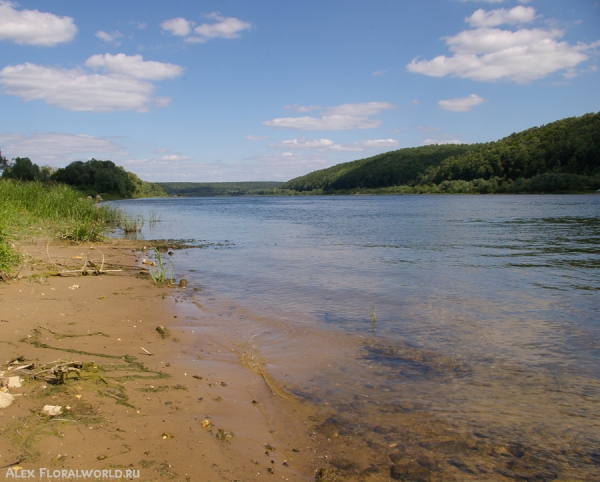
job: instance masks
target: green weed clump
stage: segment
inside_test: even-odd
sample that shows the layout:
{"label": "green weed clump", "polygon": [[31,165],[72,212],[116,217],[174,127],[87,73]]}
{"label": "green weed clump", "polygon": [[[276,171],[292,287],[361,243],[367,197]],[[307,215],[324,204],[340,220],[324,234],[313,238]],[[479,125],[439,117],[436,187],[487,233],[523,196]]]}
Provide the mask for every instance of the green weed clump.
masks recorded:
{"label": "green weed clump", "polygon": [[137,233],[141,232],[145,223],[145,220],[143,216],[129,217],[121,211],[117,222],[117,226],[123,230],[125,234]]}
{"label": "green weed clump", "polygon": [[15,258],[11,256],[10,246],[7,241],[8,237],[20,237],[33,234],[48,233],[54,237],[78,242],[87,241],[97,241],[103,238],[110,225],[118,220],[118,212],[113,208],[98,204],[86,198],[84,194],[70,187],[58,184],[46,185],[39,182],[25,182],[2,178],[0,182],[0,216],[2,232],[0,239],[0,263],[15,264]]}
{"label": "green weed clump", "polygon": [[371,312],[371,330],[374,334],[375,331],[376,325],[377,320],[376,315],[375,305],[371,302],[370,304]]}
{"label": "green weed clump", "polygon": [[151,272],[152,279],[155,284],[173,284],[175,279],[174,274],[174,269],[173,265],[169,260],[165,261],[162,256],[159,249],[155,248],[156,260],[157,265],[155,269]]}

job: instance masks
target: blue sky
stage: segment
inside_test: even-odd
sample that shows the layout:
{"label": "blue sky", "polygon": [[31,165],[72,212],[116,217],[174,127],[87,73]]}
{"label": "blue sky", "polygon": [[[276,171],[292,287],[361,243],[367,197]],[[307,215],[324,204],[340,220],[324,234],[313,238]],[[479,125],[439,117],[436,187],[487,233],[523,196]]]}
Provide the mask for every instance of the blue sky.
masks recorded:
{"label": "blue sky", "polygon": [[162,1],[0,0],[0,147],[5,157],[27,156],[40,165],[61,167],[75,160],[109,159],[149,181],[218,181],[285,180],[332,165],[397,149],[434,143],[489,142],[536,125],[600,110],[600,0],[392,0],[212,1],[184,0]]}

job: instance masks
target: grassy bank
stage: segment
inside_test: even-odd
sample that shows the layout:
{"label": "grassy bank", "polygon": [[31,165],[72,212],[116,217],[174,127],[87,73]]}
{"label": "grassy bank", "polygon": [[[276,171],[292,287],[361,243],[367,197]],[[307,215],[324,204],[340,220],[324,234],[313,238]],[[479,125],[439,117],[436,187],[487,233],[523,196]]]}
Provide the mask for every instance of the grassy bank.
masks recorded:
{"label": "grassy bank", "polygon": [[74,189],[64,185],[55,185],[47,186],[37,182],[25,182],[3,179],[0,183],[0,270],[7,271],[18,262],[18,257],[12,248],[12,243],[21,237],[36,234],[48,235],[54,238],[75,241],[95,241],[102,238],[111,224],[119,220],[119,213],[114,209],[107,206],[96,204]]}

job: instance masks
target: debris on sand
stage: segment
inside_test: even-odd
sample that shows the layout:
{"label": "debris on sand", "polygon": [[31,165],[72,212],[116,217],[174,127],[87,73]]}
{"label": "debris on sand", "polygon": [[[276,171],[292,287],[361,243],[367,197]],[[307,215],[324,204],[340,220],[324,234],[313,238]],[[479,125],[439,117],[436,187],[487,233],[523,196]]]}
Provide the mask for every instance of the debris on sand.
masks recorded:
{"label": "debris on sand", "polygon": [[51,417],[60,415],[62,412],[62,406],[45,405],[42,410],[42,413]]}
{"label": "debris on sand", "polygon": [[14,396],[11,394],[7,392],[0,392],[0,408],[6,408],[11,405],[14,400]]}

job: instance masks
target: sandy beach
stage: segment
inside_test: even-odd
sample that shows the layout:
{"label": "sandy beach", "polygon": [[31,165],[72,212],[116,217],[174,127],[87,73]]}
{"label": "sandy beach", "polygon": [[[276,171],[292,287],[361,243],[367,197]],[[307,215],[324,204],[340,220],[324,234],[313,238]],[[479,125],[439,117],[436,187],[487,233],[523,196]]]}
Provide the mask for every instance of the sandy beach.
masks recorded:
{"label": "sandy beach", "polygon": [[[311,408],[284,394],[259,371],[248,368],[225,342],[201,335],[193,321],[187,318],[183,292],[196,289],[192,286],[157,287],[143,270],[142,260],[148,256],[140,242],[119,240],[73,245],[33,240],[18,247],[28,260],[16,280],[0,283],[0,370],[8,397],[13,403],[0,410],[0,476],[38,480],[76,479],[224,481],[243,480],[312,480],[325,462],[307,428]],[[108,273],[79,276],[80,269],[102,269]],[[45,406],[57,407],[55,416],[42,413]],[[55,274],[73,270],[64,277]],[[166,329],[161,335],[157,329],[160,325]]]}

